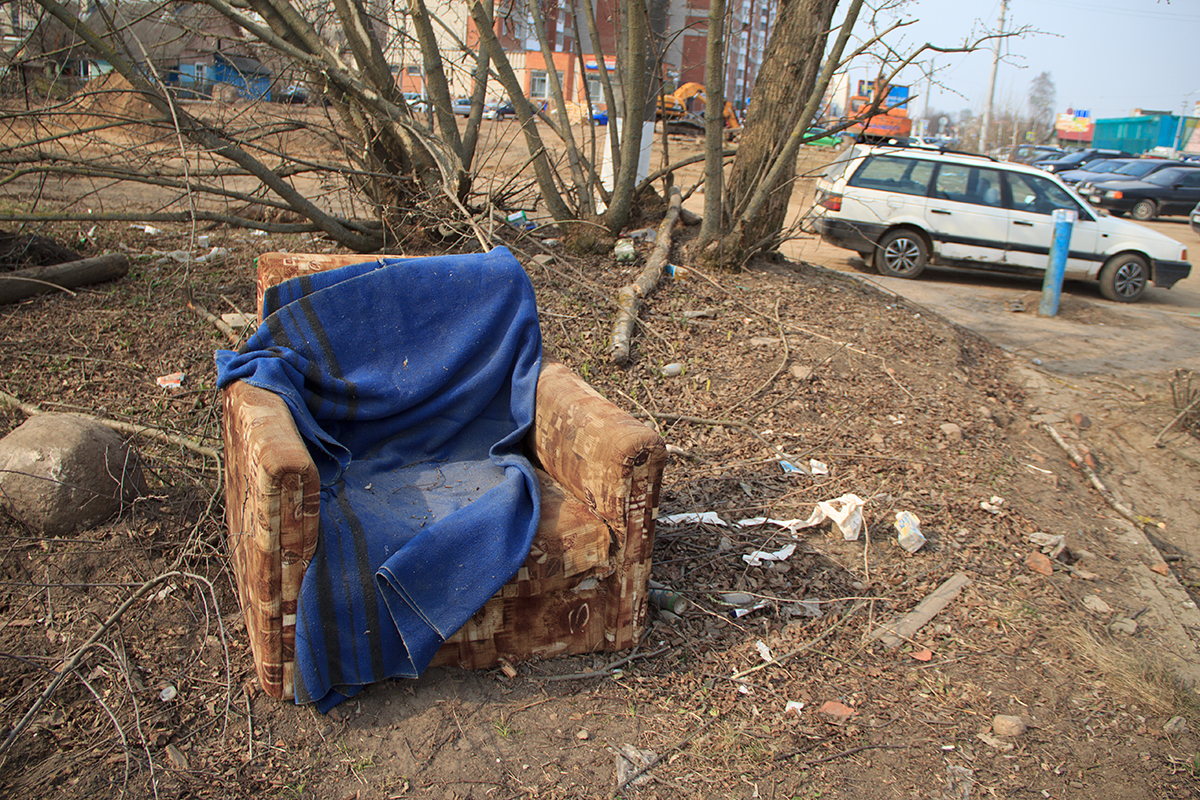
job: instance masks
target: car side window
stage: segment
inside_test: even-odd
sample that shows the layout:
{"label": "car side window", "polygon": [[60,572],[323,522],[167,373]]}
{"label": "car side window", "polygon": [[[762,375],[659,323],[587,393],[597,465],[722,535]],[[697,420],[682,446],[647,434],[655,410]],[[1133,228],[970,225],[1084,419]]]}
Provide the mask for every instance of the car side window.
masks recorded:
{"label": "car side window", "polygon": [[1183,188],[1200,188],[1200,170],[1187,170],[1179,182]]}
{"label": "car side window", "polygon": [[933,163],[925,160],[884,156],[871,156],[866,159],[863,164],[849,180],[848,185],[860,188],[873,189],[907,195],[925,196],[928,192],[929,181],[933,171]]}
{"label": "car side window", "polygon": [[1082,213],[1079,204],[1059,186],[1044,178],[1016,173],[1007,173],[1012,199],[1012,207],[1016,210],[1039,214],[1050,215],[1056,209],[1070,209]]}
{"label": "car side window", "polygon": [[1001,207],[1001,179],[998,171],[957,164],[944,163],[940,165],[935,182],[933,196],[938,199],[995,207]]}

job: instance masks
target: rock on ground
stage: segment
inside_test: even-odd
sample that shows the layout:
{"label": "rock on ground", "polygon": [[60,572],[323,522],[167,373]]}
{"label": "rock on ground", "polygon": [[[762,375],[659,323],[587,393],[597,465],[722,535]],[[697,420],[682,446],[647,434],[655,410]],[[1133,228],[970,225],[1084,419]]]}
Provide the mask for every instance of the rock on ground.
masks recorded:
{"label": "rock on ground", "polygon": [[98,423],[72,415],[47,413],[32,417],[0,441],[0,502],[14,518],[33,531],[50,536],[61,536],[92,527],[118,514],[123,507],[148,490],[137,453],[114,431]]}

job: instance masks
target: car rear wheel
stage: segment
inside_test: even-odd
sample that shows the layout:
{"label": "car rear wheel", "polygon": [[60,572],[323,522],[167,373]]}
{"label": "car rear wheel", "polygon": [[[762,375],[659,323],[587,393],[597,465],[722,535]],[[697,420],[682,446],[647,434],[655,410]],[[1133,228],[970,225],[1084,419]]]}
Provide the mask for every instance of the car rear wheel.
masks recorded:
{"label": "car rear wheel", "polygon": [[1100,293],[1109,300],[1128,303],[1135,302],[1142,297],[1150,277],[1149,263],[1142,257],[1135,254],[1121,254],[1110,259],[1101,270],[1099,277]]}
{"label": "car rear wheel", "polygon": [[1154,219],[1157,215],[1157,207],[1153,200],[1143,199],[1134,206],[1131,213],[1134,218],[1140,221],[1148,221]]}
{"label": "car rear wheel", "polygon": [[879,273],[885,276],[914,279],[923,272],[927,262],[927,248],[921,236],[914,231],[901,229],[889,232],[879,242],[878,247],[874,254],[875,267]]}

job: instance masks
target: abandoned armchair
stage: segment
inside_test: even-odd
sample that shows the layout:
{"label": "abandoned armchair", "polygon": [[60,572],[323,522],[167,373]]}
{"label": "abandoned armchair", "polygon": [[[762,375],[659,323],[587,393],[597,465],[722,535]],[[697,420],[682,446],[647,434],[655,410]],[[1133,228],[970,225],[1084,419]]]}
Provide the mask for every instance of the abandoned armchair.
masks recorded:
{"label": "abandoned armchair", "polygon": [[270,254],[258,258],[260,328],[240,351],[217,353],[218,384],[223,390],[227,520],[231,555],[258,677],[266,694],[328,709],[377,680],[417,676],[430,664],[480,669],[508,661],[633,647],[643,631],[664,446],[657,434],[609,402],[562,364],[543,363],[533,288],[516,258],[500,247],[486,254],[361,262],[361,257]]}

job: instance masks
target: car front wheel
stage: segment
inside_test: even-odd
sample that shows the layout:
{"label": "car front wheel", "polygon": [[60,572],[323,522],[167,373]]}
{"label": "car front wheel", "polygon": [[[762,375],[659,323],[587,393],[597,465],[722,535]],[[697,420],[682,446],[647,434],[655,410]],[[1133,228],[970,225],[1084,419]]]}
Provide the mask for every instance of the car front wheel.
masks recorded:
{"label": "car front wheel", "polygon": [[1130,303],[1135,302],[1142,297],[1150,277],[1149,263],[1141,256],[1134,254],[1123,254],[1111,258],[1103,267],[1099,276],[1099,283],[1101,294],[1111,301]]}
{"label": "car front wheel", "polygon": [[910,230],[895,230],[885,235],[879,242],[878,247],[874,254],[875,267],[879,273],[886,276],[911,279],[921,275],[927,263],[927,248],[921,236]]}
{"label": "car front wheel", "polygon": [[1143,221],[1148,221],[1154,219],[1157,215],[1157,208],[1155,203],[1151,200],[1147,199],[1143,199],[1136,204],[1132,209],[1131,214],[1136,220]]}

